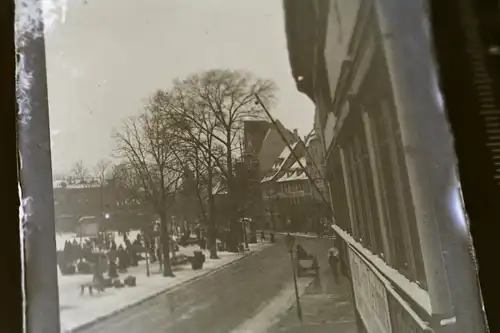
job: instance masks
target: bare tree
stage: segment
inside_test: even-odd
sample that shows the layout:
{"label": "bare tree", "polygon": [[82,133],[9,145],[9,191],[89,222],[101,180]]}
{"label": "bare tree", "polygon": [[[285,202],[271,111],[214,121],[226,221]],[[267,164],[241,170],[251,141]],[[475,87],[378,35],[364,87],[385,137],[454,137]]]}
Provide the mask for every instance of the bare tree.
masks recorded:
{"label": "bare tree", "polygon": [[101,159],[96,165],[94,169],[94,174],[98,181],[100,185],[104,184],[107,172],[109,171],[111,167],[111,163],[109,160]]}
{"label": "bare tree", "polygon": [[89,171],[84,165],[83,161],[79,159],[79,161],[75,163],[71,171],[71,172],[77,183],[84,185],[89,185],[88,178],[90,175]]}
{"label": "bare tree", "polygon": [[[210,113],[184,96],[183,90],[178,88],[167,92],[158,91],[152,99],[156,111],[172,130],[177,140],[176,155],[178,161],[184,169],[194,172],[197,184],[195,190],[203,220],[208,224],[210,229],[209,238],[210,258],[218,259],[216,246],[217,230],[215,215],[215,208],[213,188],[213,174],[215,166],[220,163],[220,148],[212,137],[217,128],[217,123]],[[197,126],[189,119],[196,119],[198,124],[203,124],[203,127]],[[205,206],[206,201],[208,205],[208,210]],[[191,117],[186,117],[187,113]]]}
{"label": "bare tree", "polygon": [[[184,152],[184,168],[194,171],[198,184],[196,192],[203,220],[207,221],[208,216],[210,258],[218,259],[216,246],[217,234],[216,212],[215,203],[214,180],[214,173],[216,169],[222,172],[226,169],[222,159],[225,155],[223,145],[214,138],[219,128],[218,121],[214,114],[192,96],[191,87],[179,81],[171,91],[165,92],[157,92],[154,99],[159,111],[175,131],[176,135],[179,140],[180,147]],[[205,200],[208,205],[208,215],[205,208]]]}
{"label": "bare tree", "polygon": [[[204,142],[197,142],[209,156],[212,161],[225,175],[228,191],[228,197],[231,202],[230,225],[231,231],[236,232],[235,224],[238,210],[235,198],[236,193],[234,176],[234,152],[238,150],[238,142],[245,120],[258,119],[264,116],[263,111],[256,105],[254,95],[258,94],[265,103],[271,106],[275,100],[276,87],[273,81],[256,78],[251,74],[238,71],[224,70],[213,70],[190,76],[184,80],[177,80],[171,93],[163,95],[172,98],[171,104],[175,105],[171,109],[182,114],[181,120],[185,123],[189,133],[193,133],[193,130],[203,134]],[[214,156],[210,145],[214,143],[223,147],[225,161],[221,165],[220,156]],[[235,251],[236,244],[230,244]],[[193,139],[193,135],[189,136]]]}
{"label": "bare tree", "polygon": [[146,203],[145,197],[142,188],[141,181],[137,178],[133,168],[128,161],[112,166],[111,179],[115,198],[119,207],[123,208]]}
{"label": "bare tree", "polygon": [[168,209],[173,204],[178,184],[182,176],[183,171],[178,162],[178,156],[175,150],[175,137],[156,110],[155,105],[151,102],[146,107],[146,112],[141,116],[128,119],[125,123],[121,131],[115,134],[117,145],[117,153],[128,161],[131,174],[136,180],[145,201],[149,203],[154,211],[160,217],[161,233],[160,237],[163,257],[163,276],[174,276],[170,263],[170,252],[168,222]]}

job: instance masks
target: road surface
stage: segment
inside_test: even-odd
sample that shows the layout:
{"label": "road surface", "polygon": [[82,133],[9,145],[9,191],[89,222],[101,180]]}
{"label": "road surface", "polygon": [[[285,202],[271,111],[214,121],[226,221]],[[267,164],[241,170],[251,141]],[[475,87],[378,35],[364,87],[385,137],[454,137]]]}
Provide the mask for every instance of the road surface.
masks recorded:
{"label": "road surface", "polygon": [[[282,237],[277,238],[277,243],[255,254],[238,261],[228,267],[180,288],[159,296],[77,332],[88,333],[191,333],[195,332],[214,333],[229,333],[247,320],[253,318],[265,304],[278,295],[282,289],[289,285],[292,280],[290,260]],[[331,245],[330,240],[297,237],[297,242],[303,245],[307,252],[316,252],[319,256],[321,265],[326,265],[326,254]]]}

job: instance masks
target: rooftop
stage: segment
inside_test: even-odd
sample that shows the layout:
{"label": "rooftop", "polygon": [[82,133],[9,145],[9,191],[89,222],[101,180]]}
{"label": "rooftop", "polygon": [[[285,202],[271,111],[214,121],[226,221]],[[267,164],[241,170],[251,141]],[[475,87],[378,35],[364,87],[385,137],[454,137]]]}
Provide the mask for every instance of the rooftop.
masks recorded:
{"label": "rooftop", "polygon": [[291,145],[291,149],[287,146],[285,147],[279,156],[276,162],[272,167],[270,175],[264,177],[261,181],[261,183],[263,183],[271,180],[275,178],[277,174],[281,171],[284,165],[289,158],[292,153],[292,149],[293,150],[295,150],[299,142],[299,141],[296,142],[292,144]]}

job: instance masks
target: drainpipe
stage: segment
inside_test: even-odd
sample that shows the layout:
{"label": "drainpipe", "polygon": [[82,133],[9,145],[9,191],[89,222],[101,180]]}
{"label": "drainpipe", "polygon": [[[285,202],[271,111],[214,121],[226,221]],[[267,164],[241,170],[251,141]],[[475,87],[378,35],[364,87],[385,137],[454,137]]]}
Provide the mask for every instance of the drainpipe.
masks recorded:
{"label": "drainpipe", "polygon": [[[484,327],[474,326],[467,320],[460,322],[460,317],[456,318],[456,307],[467,306],[470,313],[478,310],[474,307],[474,289],[477,295],[477,282],[470,278],[470,270],[475,269],[470,265],[464,265],[464,260],[470,259],[470,255],[457,252],[457,248],[465,246],[467,241],[462,224],[453,212],[449,199],[456,185],[455,167],[456,163],[452,143],[452,139],[438,91],[431,41],[427,31],[427,14],[422,1],[380,0],[374,2],[380,27],[381,39],[391,79],[397,116],[401,130],[401,135],[416,216],[417,226],[431,304],[433,321],[432,325],[436,332],[476,332],[483,331]],[[453,280],[461,282],[451,288],[449,282]],[[461,228],[463,235],[459,236],[456,232]]]}

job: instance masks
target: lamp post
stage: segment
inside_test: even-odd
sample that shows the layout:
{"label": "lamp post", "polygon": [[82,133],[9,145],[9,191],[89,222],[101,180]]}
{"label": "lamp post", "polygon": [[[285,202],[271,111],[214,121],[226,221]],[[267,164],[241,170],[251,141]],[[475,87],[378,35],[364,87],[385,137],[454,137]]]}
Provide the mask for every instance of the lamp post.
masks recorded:
{"label": "lamp post", "polygon": [[273,208],[274,200],[273,201],[274,194],[274,190],[273,188],[269,188],[269,189],[267,192],[267,203],[269,214],[271,225],[271,229],[274,230],[274,206]]}
{"label": "lamp post", "polygon": [[292,270],[293,279],[295,292],[297,307],[297,315],[300,321],[302,322],[302,313],[298,291],[296,275],[294,260],[293,255],[293,251],[295,243],[295,239],[289,232],[285,237],[285,242],[290,255]]}
{"label": "lamp post", "polygon": [[248,222],[246,218],[242,218],[242,222],[243,234],[245,249],[248,250],[249,248],[247,233],[247,224]]}
{"label": "lamp post", "polygon": [[[143,233],[142,242],[143,240],[143,247],[145,256],[146,268],[146,273],[147,277],[150,277],[149,256],[148,257],[149,247],[145,245],[147,244],[146,241],[147,234],[145,233]],[[148,240],[148,244],[150,242],[149,238]]]}

